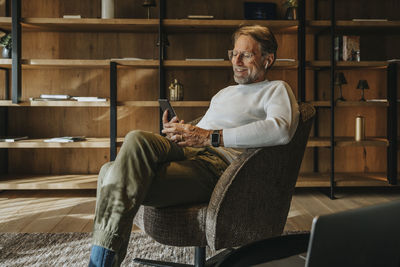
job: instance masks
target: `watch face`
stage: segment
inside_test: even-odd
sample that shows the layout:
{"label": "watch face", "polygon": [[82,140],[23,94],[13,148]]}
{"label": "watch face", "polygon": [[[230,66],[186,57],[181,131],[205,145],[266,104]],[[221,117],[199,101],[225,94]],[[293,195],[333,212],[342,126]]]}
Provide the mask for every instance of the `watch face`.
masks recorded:
{"label": "watch face", "polygon": [[211,136],[211,140],[212,146],[217,147],[219,146],[220,138],[219,131],[217,132],[213,132]]}

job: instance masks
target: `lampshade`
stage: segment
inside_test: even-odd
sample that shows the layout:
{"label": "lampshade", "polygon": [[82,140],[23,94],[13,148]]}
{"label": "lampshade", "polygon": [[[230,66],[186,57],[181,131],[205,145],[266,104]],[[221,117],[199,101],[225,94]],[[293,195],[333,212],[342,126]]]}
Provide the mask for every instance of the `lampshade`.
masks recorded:
{"label": "lampshade", "polygon": [[347,84],[347,82],[343,72],[337,72],[335,75],[335,82],[334,80],[335,85],[338,85]]}
{"label": "lampshade", "polygon": [[369,89],[369,86],[367,80],[359,80],[357,87],[357,89]]}
{"label": "lampshade", "polygon": [[156,1],[154,0],[144,0],[143,4],[142,5],[142,6],[147,7],[155,7],[156,5]]}

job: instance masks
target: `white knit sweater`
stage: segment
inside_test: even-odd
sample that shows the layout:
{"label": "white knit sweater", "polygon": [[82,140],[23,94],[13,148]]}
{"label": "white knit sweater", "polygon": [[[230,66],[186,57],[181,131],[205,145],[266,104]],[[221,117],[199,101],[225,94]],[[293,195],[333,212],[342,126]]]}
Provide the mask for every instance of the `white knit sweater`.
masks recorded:
{"label": "white knit sweater", "polygon": [[[299,116],[298,106],[294,95],[289,85],[283,81],[270,81],[266,80],[261,82],[249,84],[241,84],[225,88],[219,91],[212,99],[209,108],[204,116],[197,126],[206,129],[223,129],[224,146],[234,148],[247,148],[269,146],[284,144],[288,143],[293,136],[297,127]],[[226,155],[229,161],[232,161],[231,155]]]}

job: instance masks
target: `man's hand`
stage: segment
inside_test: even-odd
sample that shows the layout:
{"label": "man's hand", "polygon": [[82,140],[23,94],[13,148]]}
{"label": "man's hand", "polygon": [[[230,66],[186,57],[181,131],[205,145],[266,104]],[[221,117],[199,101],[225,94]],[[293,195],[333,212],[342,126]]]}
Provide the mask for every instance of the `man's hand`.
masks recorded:
{"label": "man's hand", "polygon": [[[171,119],[171,121],[168,121],[168,109],[164,111],[162,118],[163,125],[163,129],[165,129],[165,124],[169,123],[182,123],[183,125],[184,121],[182,120],[179,122],[179,120],[177,116],[176,116]],[[173,135],[174,134],[168,133],[166,133],[166,137],[171,140],[171,139]]]}
{"label": "man's hand", "polygon": [[200,147],[209,146],[211,145],[211,140],[210,136],[213,130],[206,130],[196,126],[188,124],[184,124],[184,121],[179,121],[178,117],[174,117],[169,123],[167,118],[168,114],[166,109],[163,115],[163,128],[162,133],[166,134],[167,138],[176,143],[180,146]]}

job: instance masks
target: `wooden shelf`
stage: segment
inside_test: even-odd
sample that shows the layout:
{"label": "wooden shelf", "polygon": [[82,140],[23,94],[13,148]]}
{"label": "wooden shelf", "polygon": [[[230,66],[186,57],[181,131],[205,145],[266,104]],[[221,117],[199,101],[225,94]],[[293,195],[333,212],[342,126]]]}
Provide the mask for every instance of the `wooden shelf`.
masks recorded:
{"label": "wooden shelf", "polygon": [[[110,19],[88,18],[75,19],[53,18],[23,18],[21,22],[23,31],[47,31],[68,32],[72,31],[79,32],[151,32],[155,33],[158,32],[158,19]],[[209,20],[189,19],[164,19],[163,24],[168,32],[187,32],[195,30],[216,32],[221,31],[231,31],[236,29],[239,25],[250,22],[245,20],[217,20],[213,19]],[[252,20],[251,23],[267,26],[275,32],[296,33],[298,26],[298,21],[288,20]],[[0,26],[9,30],[11,29],[11,18],[2,17],[0,21]]]}
{"label": "wooden shelf", "polygon": [[[343,30],[347,29],[352,30],[369,30],[367,31],[376,30],[400,30],[400,21],[379,21],[367,20],[363,21],[343,20],[337,20],[336,23],[337,30]],[[306,27],[317,28],[321,28],[325,29],[329,28],[331,24],[330,20],[311,20],[306,22]]]}
{"label": "wooden shelf", "polygon": [[53,18],[23,18],[21,24],[24,31],[46,31],[69,32],[73,31],[76,32],[158,32],[158,19],[109,19],[87,18],[75,19]]}
{"label": "wooden shelf", "polygon": [[[339,187],[351,187],[355,186],[376,187],[386,186],[390,187],[394,186],[388,183],[386,173],[335,173],[335,185]],[[297,182],[295,187],[330,187],[330,173],[304,173],[300,174]]]}
{"label": "wooden shelf", "polygon": [[0,148],[110,148],[110,138],[89,138],[85,141],[74,142],[66,143],[50,142],[52,143],[44,142],[44,140],[49,138],[43,138],[39,139],[30,139],[13,142],[0,142]]}
{"label": "wooden shelf", "polygon": [[0,67],[3,68],[11,69],[12,65],[12,61],[11,57],[10,59],[6,59],[2,58],[0,60]]}
{"label": "wooden shelf", "polygon": [[[143,107],[159,107],[159,105],[158,101],[120,101],[116,103],[119,106]],[[210,103],[210,101],[172,101],[170,102],[173,107],[208,107]]]}
{"label": "wooden shelf", "polygon": [[[385,99],[383,99],[379,101],[370,101],[368,100],[364,102],[365,101],[354,101],[350,100],[346,101],[339,101],[341,100],[336,101],[336,107],[388,107],[389,105],[388,101]],[[331,107],[331,102],[329,101],[311,101],[307,102],[317,107]]]}
{"label": "wooden shelf", "polygon": [[[386,69],[389,62],[385,61],[362,61],[358,62],[352,61],[337,61],[336,64],[337,69],[355,69],[359,68],[376,69]],[[324,60],[326,61],[308,61],[306,62],[306,66],[310,68],[330,68],[331,64],[332,63],[328,60]]]}
{"label": "wooden shelf", "polygon": [[[354,137],[335,137],[335,147],[347,147],[351,146],[356,147],[363,147],[367,146],[380,147],[386,147],[389,145],[389,141],[387,139],[378,137],[368,137],[364,140],[362,141],[358,141],[358,142],[354,140]],[[307,144],[307,147],[329,147],[331,146],[330,137],[310,137]]]}
{"label": "wooden shelf", "polygon": [[62,100],[58,101],[23,101],[17,104],[13,104],[11,100],[0,100],[0,106],[21,107],[28,107],[26,106],[33,107],[108,107],[110,106],[110,102],[108,100],[103,102],[99,102],[95,101],[91,102],[79,101],[66,101]]}
{"label": "wooden shelf", "polygon": [[109,68],[110,64],[110,60],[99,60],[85,59],[87,60],[79,59],[22,59],[22,68],[26,69],[37,68]]}
{"label": "wooden shelf", "polygon": [[66,175],[14,175],[0,176],[0,190],[36,190],[59,189],[96,189],[97,185],[97,180],[98,174],[70,174]]}
{"label": "wooden shelf", "polygon": [[[162,24],[166,27],[167,31],[173,32],[180,31],[188,31],[199,30],[203,32],[206,31],[231,31],[237,29],[240,25],[244,24],[249,23],[249,21],[243,20],[218,20],[212,19],[208,20],[190,19],[165,19]],[[269,27],[272,31],[277,32],[296,33],[298,26],[298,21],[292,20],[252,20],[251,23]]]}
{"label": "wooden shelf", "polygon": [[[200,69],[207,68],[232,68],[231,62],[227,60],[220,61],[208,60],[165,60],[163,63],[164,67],[169,68],[196,68]],[[159,64],[159,60],[140,60],[118,59],[114,59],[111,61],[118,63],[122,67],[148,68],[158,68]],[[298,67],[298,62],[296,61],[292,62],[288,61],[278,61],[274,63],[273,69],[294,69]]]}
{"label": "wooden shelf", "polygon": [[11,31],[11,25],[12,21],[11,17],[0,17],[0,29],[8,31]]}

